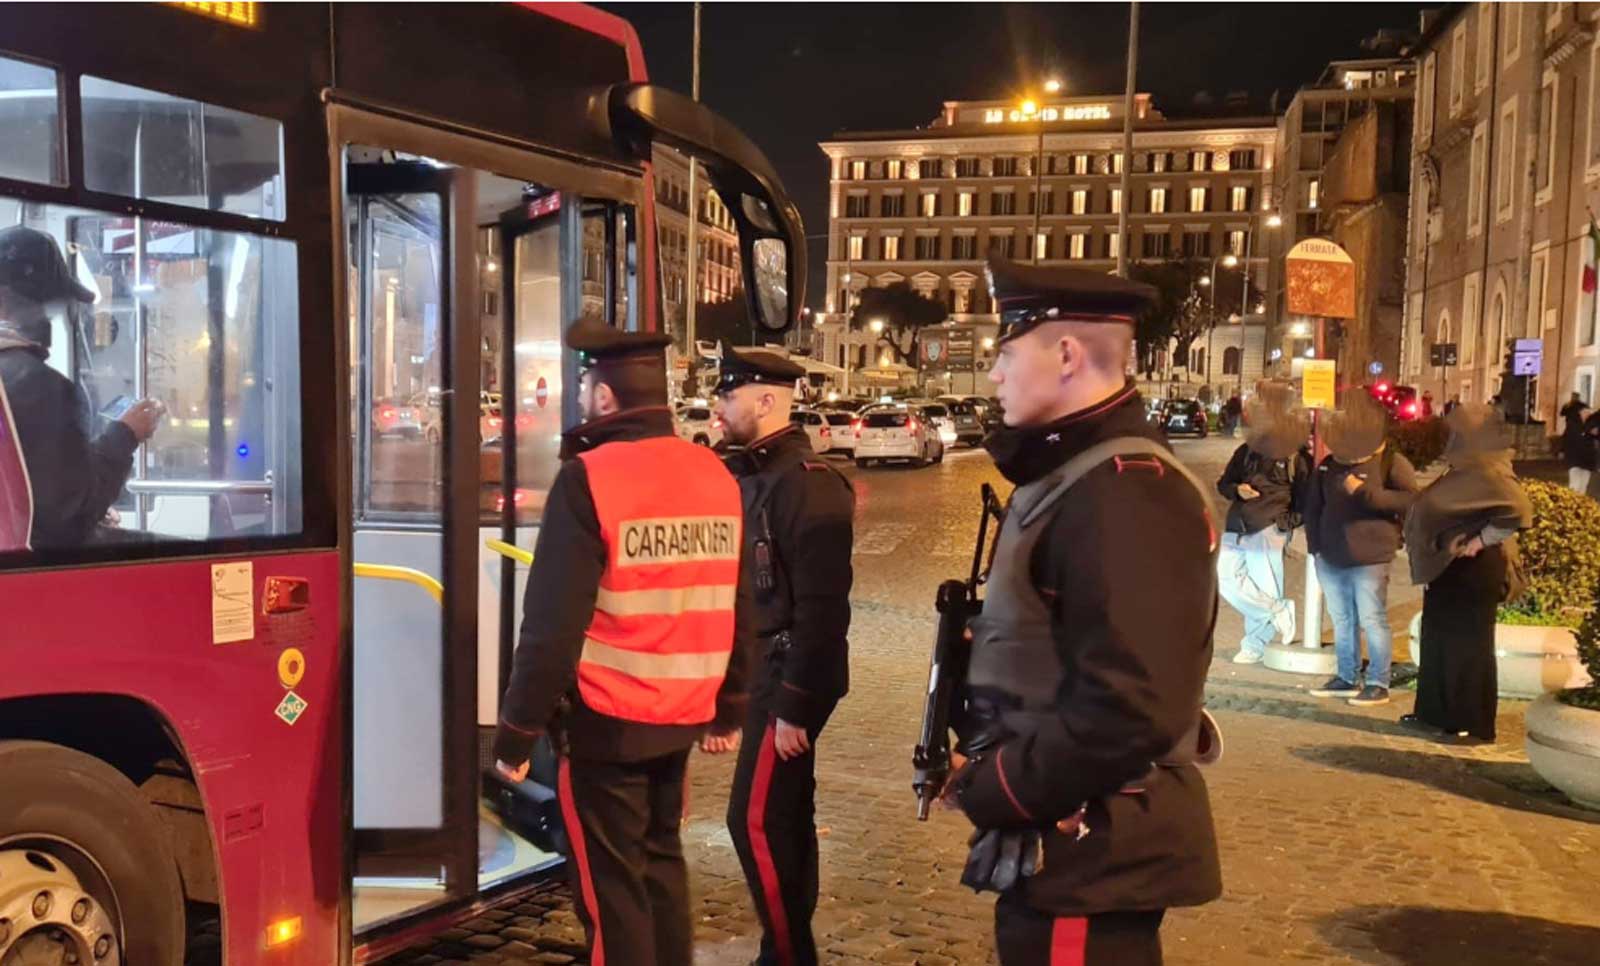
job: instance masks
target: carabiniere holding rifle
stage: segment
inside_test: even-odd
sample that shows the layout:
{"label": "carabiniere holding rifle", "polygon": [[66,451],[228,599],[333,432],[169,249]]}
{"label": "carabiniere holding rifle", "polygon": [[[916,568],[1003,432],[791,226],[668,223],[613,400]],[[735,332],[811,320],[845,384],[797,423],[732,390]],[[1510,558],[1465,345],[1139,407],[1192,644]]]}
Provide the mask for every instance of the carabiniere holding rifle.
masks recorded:
{"label": "carabiniere holding rifle", "polygon": [[[999,357],[992,372],[1006,423],[986,444],[1002,474],[1017,486],[1006,508],[987,576],[941,588],[942,631],[916,765],[919,800],[937,786],[948,720],[959,735],[954,772],[943,793],[976,826],[962,882],[979,891],[997,891],[996,942],[1002,966],[1063,961],[1139,966],[1161,963],[1159,930],[1166,908],[1206,903],[1221,894],[1219,862],[1206,786],[1196,766],[1220,754],[1220,736],[1201,706],[1217,604],[1215,558],[1218,542],[1206,489],[1173,455],[1145,418],[1145,407],[1126,371],[1135,319],[1156,297],[1153,288],[1095,272],[990,261],[990,285],[1000,309]],[[953,680],[961,666],[959,619],[973,612],[979,582],[986,594],[970,625],[970,662],[964,684]]]}

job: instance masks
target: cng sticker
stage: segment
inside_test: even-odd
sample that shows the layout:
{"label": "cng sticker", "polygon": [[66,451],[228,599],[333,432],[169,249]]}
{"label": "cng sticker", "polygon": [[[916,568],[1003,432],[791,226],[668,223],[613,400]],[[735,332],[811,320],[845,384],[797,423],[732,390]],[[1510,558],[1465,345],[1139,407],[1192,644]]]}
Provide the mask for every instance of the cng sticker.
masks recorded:
{"label": "cng sticker", "polygon": [[305,660],[303,654],[298,648],[291,647],[284,650],[279,657],[277,666],[278,674],[281,684],[286,688],[293,688],[299,684],[305,674]]}
{"label": "cng sticker", "polygon": [[309,705],[293,691],[289,691],[278,705],[275,711],[276,716],[288,724],[293,726]]}

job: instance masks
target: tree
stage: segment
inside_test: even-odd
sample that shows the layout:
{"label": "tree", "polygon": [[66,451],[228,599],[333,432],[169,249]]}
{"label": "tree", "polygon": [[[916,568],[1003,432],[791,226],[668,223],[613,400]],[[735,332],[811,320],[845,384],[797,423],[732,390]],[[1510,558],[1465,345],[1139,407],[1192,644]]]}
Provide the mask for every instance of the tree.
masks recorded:
{"label": "tree", "polygon": [[949,315],[943,303],[922,296],[905,281],[882,287],[867,287],[860,292],[860,300],[850,317],[850,329],[857,331],[865,330],[876,320],[882,320],[883,329],[878,339],[878,344],[887,347],[898,361],[915,366],[921,328],[942,323]]}
{"label": "tree", "polygon": [[1157,304],[1137,321],[1136,330],[1140,369],[1148,377],[1154,374],[1157,352],[1172,343],[1174,359],[1187,360],[1194,341],[1215,326],[1226,326],[1233,316],[1253,313],[1262,298],[1261,290],[1251,282],[1247,290],[1243,266],[1231,268],[1204,258],[1175,258],[1163,260],[1137,261],[1130,266],[1131,278],[1154,286],[1158,292]]}

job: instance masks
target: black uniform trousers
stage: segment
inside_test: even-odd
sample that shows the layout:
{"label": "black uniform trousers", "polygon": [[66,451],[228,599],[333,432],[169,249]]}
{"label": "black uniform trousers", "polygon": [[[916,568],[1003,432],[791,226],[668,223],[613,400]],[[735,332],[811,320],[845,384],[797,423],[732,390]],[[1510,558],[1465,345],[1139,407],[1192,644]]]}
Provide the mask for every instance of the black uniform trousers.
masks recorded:
{"label": "black uniform trousers", "polygon": [[778,757],[774,743],[775,719],[759,702],[752,702],[734,775],[726,820],[763,928],[758,964],[777,966],[811,966],[819,961],[810,924],[817,904],[819,885],[818,843],[814,818],[816,729],[808,729],[812,751],[786,761]]}
{"label": "black uniform trousers", "polygon": [[685,801],[685,776],[689,749],[638,762],[619,762],[561,759],[558,790],[564,823],[571,843],[569,869],[576,910],[588,937],[591,966],[684,966],[693,960],[688,873],[679,836]]}
{"label": "black uniform trousers", "polygon": [[1001,966],[1161,966],[1162,955],[1159,932],[1166,910],[1134,912],[1110,912],[1081,917],[1057,917],[1029,908],[1013,891],[998,900],[995,908],[997,953]]}

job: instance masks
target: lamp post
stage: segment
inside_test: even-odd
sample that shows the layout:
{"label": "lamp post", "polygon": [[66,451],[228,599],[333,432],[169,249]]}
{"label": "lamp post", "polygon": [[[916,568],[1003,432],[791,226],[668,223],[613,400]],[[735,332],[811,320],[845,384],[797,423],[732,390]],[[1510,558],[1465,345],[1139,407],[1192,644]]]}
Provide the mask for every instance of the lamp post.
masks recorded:
{"label": "lamp post", "polygon": [[1208,335],[1205,373],[1206,385],[1209,389],[1211,382],[1213,360],[1216,298],[1216,273],[1219,260],[1224,266],[1232,268],[1238,264],[1238,257],[1230,253],[1222,256],[1214,256],[1211,261],[1209,277],[1201,281],[1209,288]]}
{"label": "lamp post", "polygon": [[[1030,244],[1032,248],[1033,261],[1036,265],[1040,260],[1039,242],[1043,202],[1042,191],[1042,161],[1045,129],[1044,110],[1042,106],[1030,98],[1024,100],[1020,106],[1023,117],[1033,116],[1037,121],[1037,133],[1036,152],[1033,164],[1035,179],[1033,199],[1034,214],[1033,229]],[[1043,86],[1046,93],[1053,94],[1058,93],[1062,86],[1059,80],[1053,78],[1046,81]]]}

